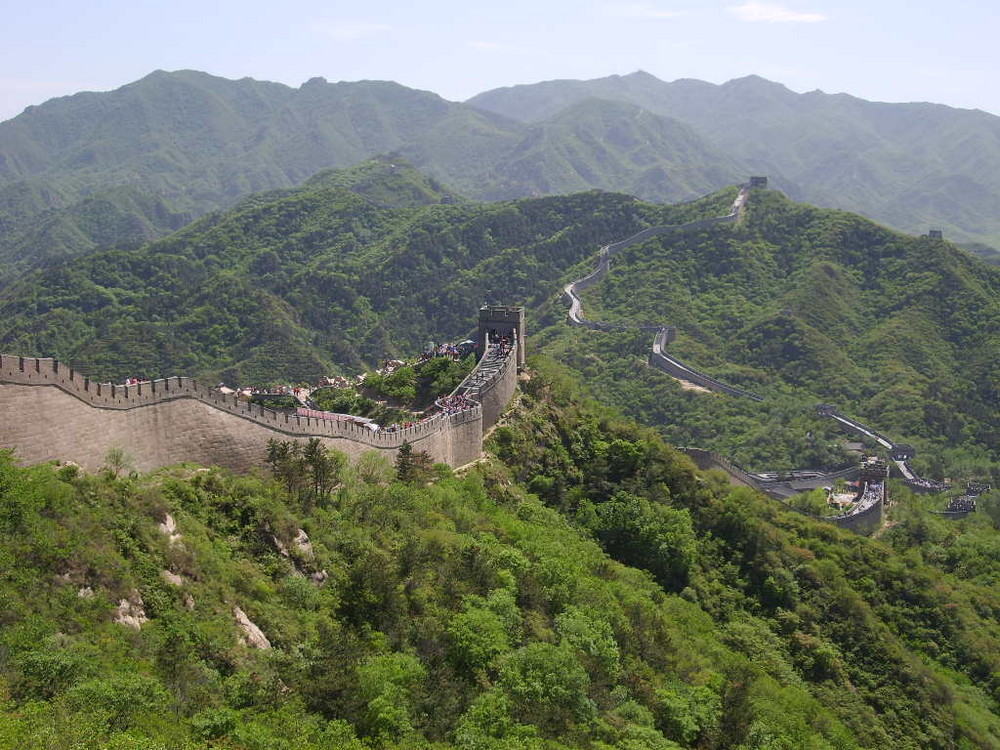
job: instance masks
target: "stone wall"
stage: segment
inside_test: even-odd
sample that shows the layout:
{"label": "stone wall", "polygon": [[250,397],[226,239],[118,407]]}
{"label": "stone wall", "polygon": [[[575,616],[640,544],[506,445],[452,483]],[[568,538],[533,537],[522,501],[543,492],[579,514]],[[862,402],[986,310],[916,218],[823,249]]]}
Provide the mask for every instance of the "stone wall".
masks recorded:
{"label": "stone wall", "polygon": [[[436,417],[404,430],[375,432],[354,422],[324,420],[282,413],[223,394],[189,378],[173,377],[130,386],[95,383],[55,360],[2,355],[0,361],[0,448],[14,448],[21,463],[34,463],[50,460],[72,460],[91,470],[99,468],[110,447],[121,447],[133,456],[136,469],[145,470],[184,461],[219,465],[242,471],[261,463],[269,439],[305,441],[316,436],[326,445],[356,457],[366,450],[377,449],[392,458],[405,440],[434,459],[456,467],[478,458],[482,448],[484,408],[480,406],[452,415]],[[481,389],[493,421],[516,387],[516,347],[494,379]]]}
{"label": "stone wall", "polygon": [[499,370],[493,374],[490,380],[473,396],[482,406],[482,413],[481,420],[483,429],[487,430],[495,424],[512,397],[517,385],[517,366],[518,358],[517,354],[513,353],[508,356]]}
{"label": "stone wall", "polygon": [[708,389],[750,399],[758,402],[764,399],[759,395],[725,383],[709,375],[684,364],[664,351],[668,330],[665,326],[656,335],[648,361],[650,365],[667,373],[672,377],[690,382]]}
{"label": "stone wall", "polygon": [[593,272],[564,286],[564,295],[571,306],[568,315],[571,324],[596,330],[617,331],[633,328],[657,331],[649,358],[650,365],[667,372],[671,377],[690,382],[708,389],[759,401],[763,398],[751,392],[727,384],[688,366],[663,351],[673,331],[672,327],[651,325],[632,326],[587,320],[582,313],[582,302],[578,293],[598,284],[610,270],[610,259],[616,253],[626,248],[654,237],[669,234],[681,234],[725,223],[736,222],[745,206],[749,187],[743,186],[729,214],[682,224],[648,228],[618,242],[600,248],[598,263]]}
{"label": "stone wall", "polygon": [[721,469],[729,475],[732,483],[759,489],[758,482],[751,474],[731,460],[714,451],[693,447],[681,447],[677,449],[688,455],[700,470]]}
{"label": "stone wall", "polygon": [[880,499],[877,503],[862,511],[847,515],[824,519],[838,526],[863,535],[870,535],[880,528],[884,519],[884,500]]}
{"label": "stone wall", "polygon": [[[885,498],[883,493],[876,503],[859,511],[839,516],[823,517],[817,516],[790,505],[782,498],[770,493],[768,483],[763,482],[727,457],[716,452],[694,447],[681,447],[677,449],[690,456],[700,470],[721,469],[728,474],[732,483],[751,487],[760,491],[781,502],[789,509],[806,516],[836,525],[863,535],[869,535],[875,532],[883,523]],[[823,480],[834,480],[858,471],[858,468],[846,469],[823,476]]]}

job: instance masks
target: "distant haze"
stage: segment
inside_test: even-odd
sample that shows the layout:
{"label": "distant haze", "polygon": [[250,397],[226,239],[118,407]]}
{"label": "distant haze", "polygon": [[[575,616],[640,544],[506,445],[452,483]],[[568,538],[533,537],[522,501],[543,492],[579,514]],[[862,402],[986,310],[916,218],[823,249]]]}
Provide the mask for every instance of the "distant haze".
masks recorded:
{"label": "distant haze", "polygon": [[229,78],[251,77],[296,86],[315,76],[336,80],[388,79],[459,101],[497,87],[555,79],[584,79],[644,70],[666,81],[689,78],[718,83],[755,73],[797,91],[843,92],[876,101],[927,101],[1000,113],[1000,88],[992,81],[1000,59],[994,38],[994,8],[983,2],[922,3],[809,0],[733,0],[696,3],[595,0],[590,3],[509,1],[502,6],[470,8],[468,4],[442,0],[413,4],[385,0],[351,5],[304,0],[281,3],[225,0],[209,4],[181,0],[168,4],[126,3],[114,0],[94,5],[55,0],[24,6],[6,15],[0,33],[0,121],[14,117],[29,105],[85,90],[109,91],[156,70],[198,69]]}

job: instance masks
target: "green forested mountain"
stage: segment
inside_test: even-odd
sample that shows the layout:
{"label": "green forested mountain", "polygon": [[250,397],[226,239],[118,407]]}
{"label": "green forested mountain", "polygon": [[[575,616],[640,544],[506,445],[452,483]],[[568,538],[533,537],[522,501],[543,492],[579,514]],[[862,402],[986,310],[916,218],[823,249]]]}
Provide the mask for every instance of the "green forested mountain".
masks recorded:
{"label": "green forested mountain", "polygon": [[[489,122],[500,119],[393,83],[368,82],[334,85],[317,78],[298,89],[250,80],[231,81],[192,71],[159,72],[107,94],[86,93],[53,100],[0,125],[0,178],[4,199],[0,206],[0,261],[30,261],[50,255],[74,254],[107,244],[91,224],[77,218],[88,209],[79,205],[96,199],[120,208],[123,203],[161,201],[189,219],[232,203],[251,192],[295,185],[326,166],[346,166],[399,147],[436,129],[467,131],[470,144],[476,144],[476,123],[492,134]],[[37,236],[38,225],[55,221],[63,228],[60,234]],[[132,232],[120,232],[121,242],[151,239],[134,226]],[[156,228],[159,236],[187,221]]]}
{"label": "green forested mountain", "polygon": [[928,103],[896,104],[870,102],[843,94],[829,95],[816,91],[797,95],[781,85],[753,75],[718,86],[690,79],[667,83],[641,72],[586,81],[554,81],[494,90],[475,96],[467,103],[527,122],[544,122],[568,106],[592,98],[626,102],[685,123],[715,149],[752,166],[757,173],[767,173],[788,194],[811,203],[848,209],[912,233],[926,232],[929,227],[940,227],[956,241],[1000,244],[1000,221],[993,207],[1000,204],[1000,118],[981,111],[960,110]]}
{"label": "green forested mountain", "polygon": [[[393,186],[369,190],[378,199],[338,186],[350,178],[337,171],[319,177],[304,188],[253,196],[229,211],[208,216],[177,233],[141,248],[105,250],[30,275],[6,290],[0,338],[8,351],[50,351],[101,377],[117,375],[123,368],[157,372],[193,372],[236,379],[313,378],[341,367],[356,367],[405,350],[415,351],[428,340],[462,336],[471,326],[475,311],[484,301],[547,298],[565,267],[591,253],[594,241],[610,241],[640,228],[644,216],[655,223],[666,209],[616,194],[588,194],[496,204],[446,204],[392,208],[397,191],[445,195],[409,168],[382,161],[374,171]],[[364,179],[378,186],[379,179],[371,173]]]}
{"label": "green forested mountain", "polygon": [[[193,71],[157,72],[110,93],[84,93],[52,100],[0,125],[0,264],[27,264],[84,252],[109,244],[142,242],[256,191],[296,185],[323,168],[350,166],[380,153],[399,152],[463,193],[480,198],[516,197],[536,193],[557,193],[597,186],[621,189],[641,188],[656,199],[677,200],[702,194],[737,179],[746,170],[707,149],[689,129],[647,114],[642,124],[631,123],[632,114],[582,113],[571,129],[557,121],[550,128],[539,130],[491,113],[388,82],[329,83],[315,78],[298,89],[249,79],[232,81]],[[517,166],[537,157],[541,140],[547,161],[527,171]]]}
{"label": "green forested mountain", "polygon": [[[554,324],[535,339],[550,354],[572,364],[602,396],[645,423],[658,425],[674,445],[709,445],[753,467],[834,466],[848,459],[833,448],[836,432],[811,412],[817,402],[835,402],[899,441],[912,441],[923,449],[915,464],[937,476],[997,472],[1000,419],[1000,273],[936,239],[906,237],[855,215],[793,203],[776,192],[754,192],[746,219],[737,226],[649,240],[619,252],[605,281],[583,294],[587,317],[614,322],[663,322],[678,326],[678,340],[670,348],[678,356],[728,381],[767,396],[762,403],[683,392],[677,384],[645,365],[652,334],[581,331]],[[553,318],[566,306],[553,302]]]}
{"label": "green forested mountain", "polygon": [[527,136],[492,169],[491,175],[499,180],[497,192],[503,197],[524,196],[526,187],[543,194],[598,188],[619,191],[651,199],[670,200],[703,195],[725,184],[736,182],[749,169],[711,149],[693,129],[676,120],[663,117],[626,103],[586,98],[560,111],[546,121],[534,124]]}
{"label": "green forested mountain", "polygon": [[31,274],[9,288],[0,306],[0,344],[7,352],[58,357],[96,376],[191,374],[243,383],[307,379],[370,365],[383,357],[420,351],[427,340],[457,340],[469,331],[475,309],[485,302],[524,302],[529,309],[530,343],[576,369],[606,401],[663,432],[673,443],[715,448],[759,469],[846,463],[833,424],[814,415],[815,402],[830,402],[919,449],[918,467],[935,475],[981,476],[997,470],[1000,271],[935,240],[903,236],[855,215],[796,204],[776,192],[755,192],[742,223],[652,240],[619,253],[609,277],[584,295],[588,316],[613,322],[670,323],[680,331],[672,350],[695,366],[766,396],[762,404],[684,391],[672,380],[645,365],[652,334],[583,332],[566,326],[561,287],[594,266],[597,248],[648,227],[725,214],[735,194],[734,187],[697,202],[662,207],[619,194],[598,192],[486,204],[439,203],[451,193],[404,164],[382,160],[346,172],[330,171],[299,189],[261,194],[142,248],[105,250]]}
{"label": "green forested mountain", "polygon": [[942,227],[948,236],[984,253],[1000,243],[998,218],[998,118],[934,105],[890,105],[819,93],[798,95],[755,76],[719,86],[694,81],[662,82],[644,73],[590,81],[553,82],[485,93],[463,104],[388,82],[329,83],[317,77],[297,88],[246,79],[232,81],[193,71],[158,72],[108,93],[82,93],[45,102],[0,125],[0,281],[31,266],[113,244],[134,245],[165,234],[210,211],[229,206],[255,191],[296,186],[320,169],[353,165],[378,154],[398,154],[468,198],[490,200],[563,193],[591,188],[629,192],[651,201],[686,200],[737,182],[749,173],[766,174],[793,197],[854,210],[910,232]]}
{"label": "green forested mountain", "polygon": [[805,748],[935,750],[996,747],[1000,740],[1000,639],[996,532],[986,512],[956,524],[936,519],[904,492],[890,532],[876,542],[794,514],[715,474],[703,475],[655,434],[594,405],[551,363],[534,359],[524,392],[491,443],[492,458],[458,478],[445,468],[407,483],[394,480],[393,467],[370,453],[352,467],[338,461],[327,492],[309,490],[308,465],[281,468],[296,483],[188,466],[142,476],[111,470],[87,477],[71,466],[20,468],[0,452],[0,746],[33,750],[65,748],[282,750],[394,748],[661,750],[680,748]]}

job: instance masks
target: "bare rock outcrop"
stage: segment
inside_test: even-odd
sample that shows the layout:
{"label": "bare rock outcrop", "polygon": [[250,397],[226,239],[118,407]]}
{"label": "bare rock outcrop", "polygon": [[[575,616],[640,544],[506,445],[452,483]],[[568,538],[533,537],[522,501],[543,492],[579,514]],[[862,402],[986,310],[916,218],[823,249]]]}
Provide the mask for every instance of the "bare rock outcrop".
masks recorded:
{"label": "bare rock outcrop", "polygon": [[313,557],[313,549],[308,536],[303,529],[298,529],[297,535],[293,541],[299,551],[305,558],[310,559]]}
{"label": "bare rock outcrop", "polygon": [[148,622],[148,618],[145,613],[144,609],[144,605],[138,591],[133,590],[128,598],[121,599],[117,608],[115,618],[115,622],[137,630],[141,629],[142,624]]}
{"label": "bare rock outcrop", "polygon": [[271,648],[271,643],[257,625],[250,620],[250,619],[240,607],[236,606],[234,609],[234,615],[240,628],[244,631],[248,643],[256,648],[264,650]]}
{"label": "bare rock outcrop", "polygon": [[183,577],[166,569],[160,571],[160,574],[163,580],[175,586],[181,586],[185,583]]}
{"label": "bare rock outcrop", "polygon": [[180,540],[182,535],[177,532],[177,528],[175,520],[170,513],[166,513],[165,516],[164,521],[159,524],[159,529],[168,539],[171,545],[176,544]]}

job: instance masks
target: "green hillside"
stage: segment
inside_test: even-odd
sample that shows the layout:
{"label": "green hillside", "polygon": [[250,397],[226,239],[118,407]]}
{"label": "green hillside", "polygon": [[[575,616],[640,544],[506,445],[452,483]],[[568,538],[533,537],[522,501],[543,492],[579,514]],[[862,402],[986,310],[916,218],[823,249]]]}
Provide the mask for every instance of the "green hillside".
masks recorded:
{"label": "green hillside", "polygon": [[0,340],[8,351],[50,352],[99,377],[119,376],[123,368],[153,374],[186,372],[235,380],[312,379],[344,367],[356,368],[404,351],[413,352],[430,340],[464,338],[474,312],[486,300],[513,300],[548,296],[565,265],[589,255],[594,239],[609,241],[638,229],[643,215],[656,222],[665,210],[622,195],[596,193],[507,203],[386,207],[386,202],[407,202],[414,192],[435,197],[445,193],[409,168],[384,161],[365,179],[374,184],[388,180],[373,192],[379,200],[337,186],[349,176],[332,172],[301,189],[253,196],[228,212],[212,215],[167,238],[138,249],[108,249],[27,277],[9,289],[4,301]]}
{"label": "green hillside", "polygon": [[851,210],[911,233],[926,232],[929,227],[941,228],[955,241],[1000,245],[1000,222],[992,208],[1000,203],[1000,118],[981,111],[958,110],[933,103],[891,104],[867,101],[843,94],[829,95],[819,91],[800,94],[755,75],[715,85],[693,80],[663,82],[644,72],[585,81],[553,81],[494,90],[473,97],[468,104],[530,123],[547,121],[565,108],[594,97],[629,103],[689,125],[711,148],[752,166],[754,173],[771,175],[773,182],[795,198],[821,205]]}
{"label": "green hillside", "polygon": [[529,135],[492,172],[501,182],[505,198],[523,195],[525,186],[533,186],[541,193],[569,192],[597,187],[669,202],[710,192],[722,185],[736,182],[748,169],[710,149],[694,131],[682,123],[621,102],[587,99],[566,108],[548,120],[532,127]]}
{"label": "green hillside", "polygon": [[486,302],[524,302],[529,310],[529,348],[548,353],[576,370],[604,400],[658,430],[672,443],[717,449],[752,468],[836,467],[849,461],[833,423],[814,414],[815,403],[831,403],[919,450],[916,466],[934,476],[987,476],[998,471],[997,352],[1000,348],[1000,272],[938,240],[903,236],[855,215],[796,204],[775,192],[755,192],[742,223],[650,240],[617,254],[610,276],[585,294],[587,317],[622,323],[667,323],[679,329],[671,352],[712,375],[766,396],[761,404],[682,390],[676,382],[646,365],[652,333],[602,333],[569,328],[559,289],[594,266],[597,248],[646,228],[720,215],[729,210],[734,188],[686,205],[656,206],[619,194],[597,192],[487,204],[446,203],[454,194],[401,162],[382,160],[344,172],[325,172],[300,189],[260,194],[144,247],[103,250],[28,276],[9,288],[0,306],[0,348],[18,354],[57,357],[98,378],[189,374],[239,384],[298,381],[366,369],[385,357],[418,353],[428,341],[459,340],[469,333],[473,311]]}
{"label": "green hillside", "polygon": [[33,267],[114,244],[136,245],[175,230],[192,219],[232,205],[251,193],[297,186],[319,170],[351,166],[378,155],[405,158],[454,191],[479,201],[566,193],[593,188],[627,192],[652,201],[675,202],[711,192],[751,174],[766,174],[792,197],[853,210],[914,233],[942,227],[948,237],[988,256],[1000,240],[997,218],[1000,127],[995,116],[932,105],[888,105],[816,92],[800,95],[755,76],[718,86],[695,81],[662,82],[644,73],[589,81],[559,81],[485,93],[463,104],[385,81],[338,82],[314,78],[298,88],[247,79],[233,81],[194,71],[156,72],[109,93],[82,93],[45,102],[0,125],[0,283]]}
{"label": "green hillside", "polygon": [[[389,82],[328,83],[318,77],[297,88],[247,79],[232,81],[193,71],[158,72],[106,94],[84,93],[52,100],[0,125],[0,264],[8,277],[24,268],[111,244],[143,242],[257,191],[295,186],[322,169],[348,167],[380,154],[400,154],[464,195],[491,199],[562,193],[593,187],[643,190],[645,195],[660,200],[679,200],[715,189],[745,171],[705,147],[694,133],[648,114],[642,127],[633,126],[630,115],[595,111],[576,122],[570,132],[557,121],[546,135],[544,161],[527,172],[510,163],[535,158],[539,145],[536,130],[510,119]],[[567,171],[562,161],[565,151],[573,152],[573,170]]]}
{"label": "green hillside", "polygon": [[[242,477],[196,467],[176,467],[145,476],[110,471],[87,477],[71,466],[22,469],[0,454],[0,597],[2,601],[0,745],[21,748],[232,748],[242,750],[307,750],[311,748],[479,748],[668,750],[672,748],[988,748],[1000,743],[1000,636],[994,530],[985,512],[955,525],[935,519],[913,500],[884,542],[867,540],[791,513],[712,474],[702,475],[654,434],[596,406],[552,364],[536,359],[518,405],[492,439],[493,458],[459,479],[445,469],[406,484],[395,480],[392,466],[369,455],[352,468],[337,460],[332,489],[315,493],[308,481],[282,484],[263,475]],[[280,476],[308,480],[309,463],[282,468]]]}
{"label": "green hillside", "polygon": [[[193,71],[157,72],[108,94],[85,93],[53,100],[0,125],[0,260],[35,264],[46,259],[84,252],[106,243],[99,229],[78,217],[94,199],[121,207],[129,202],[159,202],[187,218],[182,222],[153,224],[151,233],[134,230],[121,236],[122,241],[148,240],[257,191],[295,186],[324,167],[346,167],[426,136],[432,142],[450,129],[465,132],[471,149],[479,144],[473,132],[478,126],[493,135],[492,122],[504,119],[388,82],[327,84],[323,79],[313,79],[298,89],[249,79],[232,81]],[[40,234],[36,226],[53,215],[61,231]]]}
{"label": "green hillside", "polygon": [[[816,402],[836,403],[901,442],[910,440],[924,449],[916,465],[941,477],[950,469],[961,474],[996,473],[998,436],[997,355],[1000,350],[1000,278],[994,269],[937,240],[906,237],[854,215],[795,204],[775,192],[754,193],[746,220],[734,228],[716,228],[679,237],[656,238],[619,252],[607,279],[583,295],[587,317],[614,322],[659,322],[678,326],[678,339],[671,352],[729,382],[765,395],[760,404],[681,391],[680,385],[644,365],[653,334],[590,332],[552,325],[535,338],[546,351],[573,365],[603,397],[644,423],[657,425],[673,444],[709,446],[758,469],[842,465],[849,459],[838,450],[837,431],[812,413]],[[566,305],[553,302],[553,315]]]}

